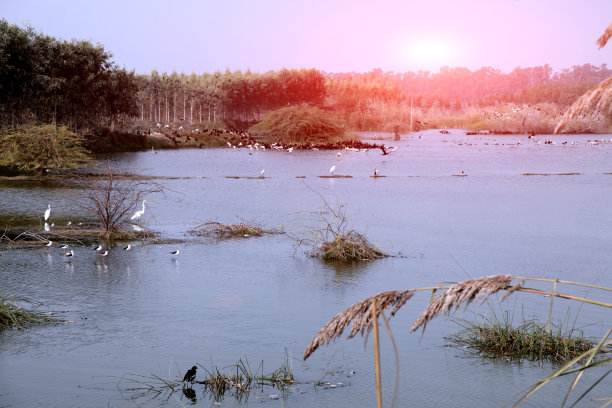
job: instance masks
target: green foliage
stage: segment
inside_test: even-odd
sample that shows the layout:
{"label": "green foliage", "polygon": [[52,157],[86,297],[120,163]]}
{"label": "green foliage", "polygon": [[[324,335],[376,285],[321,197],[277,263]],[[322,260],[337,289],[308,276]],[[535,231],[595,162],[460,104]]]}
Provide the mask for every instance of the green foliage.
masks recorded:
{"label": "green foliage", "polygon": [[0,136],[0,166],[16,166],[22,170],[34,170],[40,175],[44,175],[47,169],[75,169],[92,161],[83,145],[84,141],[83,137],[68,130],[66,126],[57,126],[50,124],[49,125],[37,126],[32,125],[21,127],[10,133]]}
{"label": "green foliage", "polygon": [[118,68],[110,59],[112,55],[100,45],[94,45],[87,41],[62,41],[36,32],[30,27],[22,28],[10,24],[5,20],[0,20],[0,123],[11,127],[25,123],[31,123],[34,119],[39,122],[53,122],[69,125],[72,130],[112,124],[124,115],[136,115],[138,111],[136,103],[137,86],[134,74]]}
{"label": "green foliage", "polygon": [[488,357],[505,357],[520,360],[524,359],[535,360],[546,360],[559,363],[569,360],[592,348],[596,343],[581,336],[576,336],[576,330],[564,330],[562,324],[548,330],[545,323],[535,320],[524,321],[521,325],[514,327],[506,315],[501,321],[494,318],[481,322],[467,322],[463,323],[464,329],[459,333],[447,338],[455,344],[468,347],[477,351],[482,355]]}
{"label": "green foliage", "polygon": [[299,105],[282,108],[267,113],[261,122],[251,127],[249,130],[252,134],[266,136],[269,140],[284,143],[293,143],[300,144],[334,142],[347,138],[346,128],[343,121],[334,114],[315,107],[310,107],[306,105]]}

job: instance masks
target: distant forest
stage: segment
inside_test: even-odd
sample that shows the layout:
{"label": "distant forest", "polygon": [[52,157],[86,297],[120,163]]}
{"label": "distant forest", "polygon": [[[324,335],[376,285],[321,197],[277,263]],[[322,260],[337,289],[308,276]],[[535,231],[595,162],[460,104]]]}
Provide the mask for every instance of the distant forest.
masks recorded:
{"label": "distant forest", "polygon": [[426,71],[398,73],[375,69],[366,73],[327,73],[312,69],[284,69],[263,73],[231,71],[187,75],[153,71],[148,75],[139,75],[118,66],[101,44],[94,45],[87,41],[59,40],[37,32],[31,27],[22,28],[0,19],[0,126],[6,129],[26,123],[62,123],[81,133],[88,132],[97,127],[119,127],[127,129],[161,123],[178,123],[203,124],[244,128],[260,119],[266,111],[289,105],[311,104],[354,119],[348,122],[357,128],[363,127],[355,118],[376,106],[377,112],[389,108],[406,110],[412,106],[421,110],[437,109],[441,112],[455,112],[470,107],[482,108],[508,104],[553,104],[560,109],[566,108],[588,89],[612,75],[612,71],[604,64],[597,66],[586,64],[555,72],[547,65],[528,68],[517,68],[508,74],[487,66],[477,70],[443,67],[437,74]]}

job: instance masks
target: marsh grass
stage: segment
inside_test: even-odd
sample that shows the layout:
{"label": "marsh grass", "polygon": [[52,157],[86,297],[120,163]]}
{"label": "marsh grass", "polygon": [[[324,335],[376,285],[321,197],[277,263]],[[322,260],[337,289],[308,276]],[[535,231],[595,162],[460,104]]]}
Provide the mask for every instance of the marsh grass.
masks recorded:
{"label": "marsh grass", "polygon": [[476,322],[463,321],[458,322],[463,328],[459,333],[446,337],[453,345],[466,347],[477,352],[481,356],[489,358],[508,358],[514,360],[550,361],[559,364],[570,360],[594,347],[596,342],[585,338],[582,332],[571,328],[565,328],[562,323],[552,324],[548,328],[546,323],[533,319],[524,321],[515,327],[506,313],[500,321],[495,315],[491,318]]}
{"label": "marsh grass", "polygon": [[[213,366],[206,368],[200,365],[200,369],[204,370],[204,379],[196,379],[193,384],[203,386],[204,394],[209,396],[217,403],[228,397],[233,397],[242,402],[246,402],[251,392],[261,390],[266,386],[274,387],[282,392],[287,386],[297,383],[294,378],[292,369],[290,353],[285,352],[284,360],[280,367],[268,374],[264,374],[264,361],[262,360],[254,371],[246,357],[231,365],[223,367]],[[182,389],[185,395],[194,395],[192,391],[186,392],[184,390],[192,390],[194,385],[185,383],[176,379],[165,379],[154,374],[147,376],[135,374],[122,376],[116,388],[123,394],[128,392],[130,401],[140,398],[156,398],[161,395],[169,397],[175,392]],[[179,369],[179,379],[182,375]]]}
{"label": "marsh grass", "polygon": [[192,235],[209,238],[223,239],[230,238],[257,237],[267,234],[277,234],[282,232],[278,230],[267,229],[251,223],[243,222],[232,224],[222,224],[218,222],[206,222],[195,227],[188,231]]}
{"label": "marsh grass", "polygon": [[0,331],[17,328],[18,329],[22,329],[35,324],[52,323],[60,323],[62,320],[52,316],[51,312],[42,312],[25,308],[19,304],[28,303],[23,300],[19,299],[0,296]]}

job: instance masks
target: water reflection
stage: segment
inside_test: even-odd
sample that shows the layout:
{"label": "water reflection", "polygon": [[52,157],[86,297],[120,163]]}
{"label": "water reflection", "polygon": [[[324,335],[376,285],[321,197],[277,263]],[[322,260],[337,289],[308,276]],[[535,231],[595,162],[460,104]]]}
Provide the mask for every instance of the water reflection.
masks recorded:
{"label": "water reflection", "polygon": [[[149,175],[183,177],[164,181],[171,190],[167,198],[155,197],[142,217],[144,223],[168,238],[186,242],[177,245],[136,243],[128,252],[119,243],[103,258],[90,248],[70,244],[76,256],[68,260],[58,247],[19,248],[0,246],[1,291],[70,310],[80,323],[0,333],[0,406],[126,406],[116,388],[93,391],[78,385],[99,386],[97,376],[120,377],[126,373],[155,374],[176,380],[179,375],[168,371],[168,361],[175,359],[179,365],[205,364],[228,365],[245,356],[252,361],[265,360],[265,370],[281,362],[285,347],[299,357],[308,342],[334,315],[357,301],[386,290],[412,288],[498,273],[556,278],[612,286],[612,275],[604,273],[612,262],[609,244],[612,240],[612,185],[608,173],[611,144],[591,149],[493,145],[493,139],[517,142],[518,136],[469,139],[457,134],[405,139],[396,152],[384,157],[378,152],[344,152],[339,162],[335,152],[257,152],[252,155],[227,149],[200,151],[168,151],[122,154],[112,158],[120,166],[146,168]],[[400,349],[402,386],[397,406],[430,406],[449,402],[438,390],[449,389],[457,406],[493,407],[549,372],[534,366],[497,363],[470,358],[444,347],[444,335],[455,332],[455,326],[442,318],[431,322],[423,339],[409,333],[410,324],[429,302],[430,293],[415,295],[390,322]],[[320,261],[293,250],[293,239],[284,235],[222,241],[201,240],[184,234],[197,219],[231,223],[237,220],[260,220],[269,227],[316,226],[322,201],[303,182],[333,203],[349,203],[351,225],[386,251],[407,256],[347,264]],[[373,405],[370,344],[365,352],[362,341],[342,339],[316,352],[307,362],[293,361],[296,378],[310,382],[324,373],[331,384],[351,382],[346,387],[288,390],[288,400],[293,407]],[[51,201],[57,226],[87,219],[71,206],[68,184],[0,183],[0,223],[31,225],[43,230],[42,211]],[[597,336],[609,318],[609,311],[582,306],[579,318],[587,333]],[[515,295],[517,315],[524,311],[529,316],[547,315],[548,298]],[[567,390],[562,382],[542,391],[534,406],[550,403]],[[383,378],[394,378],[394,361],[390,346],[383,341]],[[332,164],[353,178],[322,179]],[[226,179],[226,175],[253,176],[265,168],[266,180]],[[555,173],[578,172],[577,176],[522,176],[523,172]],[[174,398],[147,401],[147,406],[176,406]],[[190,391],[182,396],[192,404],[211,404],[206,398],[192,399]],[[28,392],[27,384],[44,384],[38,394]],[[559,302],[559,316],[574,304]],[[378,179],[370,177],[374,168],[389,177]],[[392,392],[392,380],[384,382],[386,396]],[[53,386],[46,387],[49,372],[54,372]],[[251,397],[244,405],[258,405],[260,399]],[[223,405],[241,405],[226,398]],[[468,177],[452,177],[464,170]],[[180,245],[180,256],[171,256]],[[578,141],[589,136],[570,136]]]}

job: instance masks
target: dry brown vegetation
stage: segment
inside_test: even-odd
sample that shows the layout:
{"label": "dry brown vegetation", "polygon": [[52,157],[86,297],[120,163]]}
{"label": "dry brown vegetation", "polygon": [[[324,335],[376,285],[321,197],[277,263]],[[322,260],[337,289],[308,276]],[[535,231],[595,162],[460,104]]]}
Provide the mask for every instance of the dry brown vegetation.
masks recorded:
{"label": "dry brown vegetation", "polygon": [[232,224],[222,224],[218,222],[206,222],[206,223],[199,225],[188,231],[190,234],[204,237],[221,239],[226,238],[236,238],[256,236],[261,236],[265,234],[269,234],[280,233],[280,231],[262,228],[263,227],[243,222]]}

